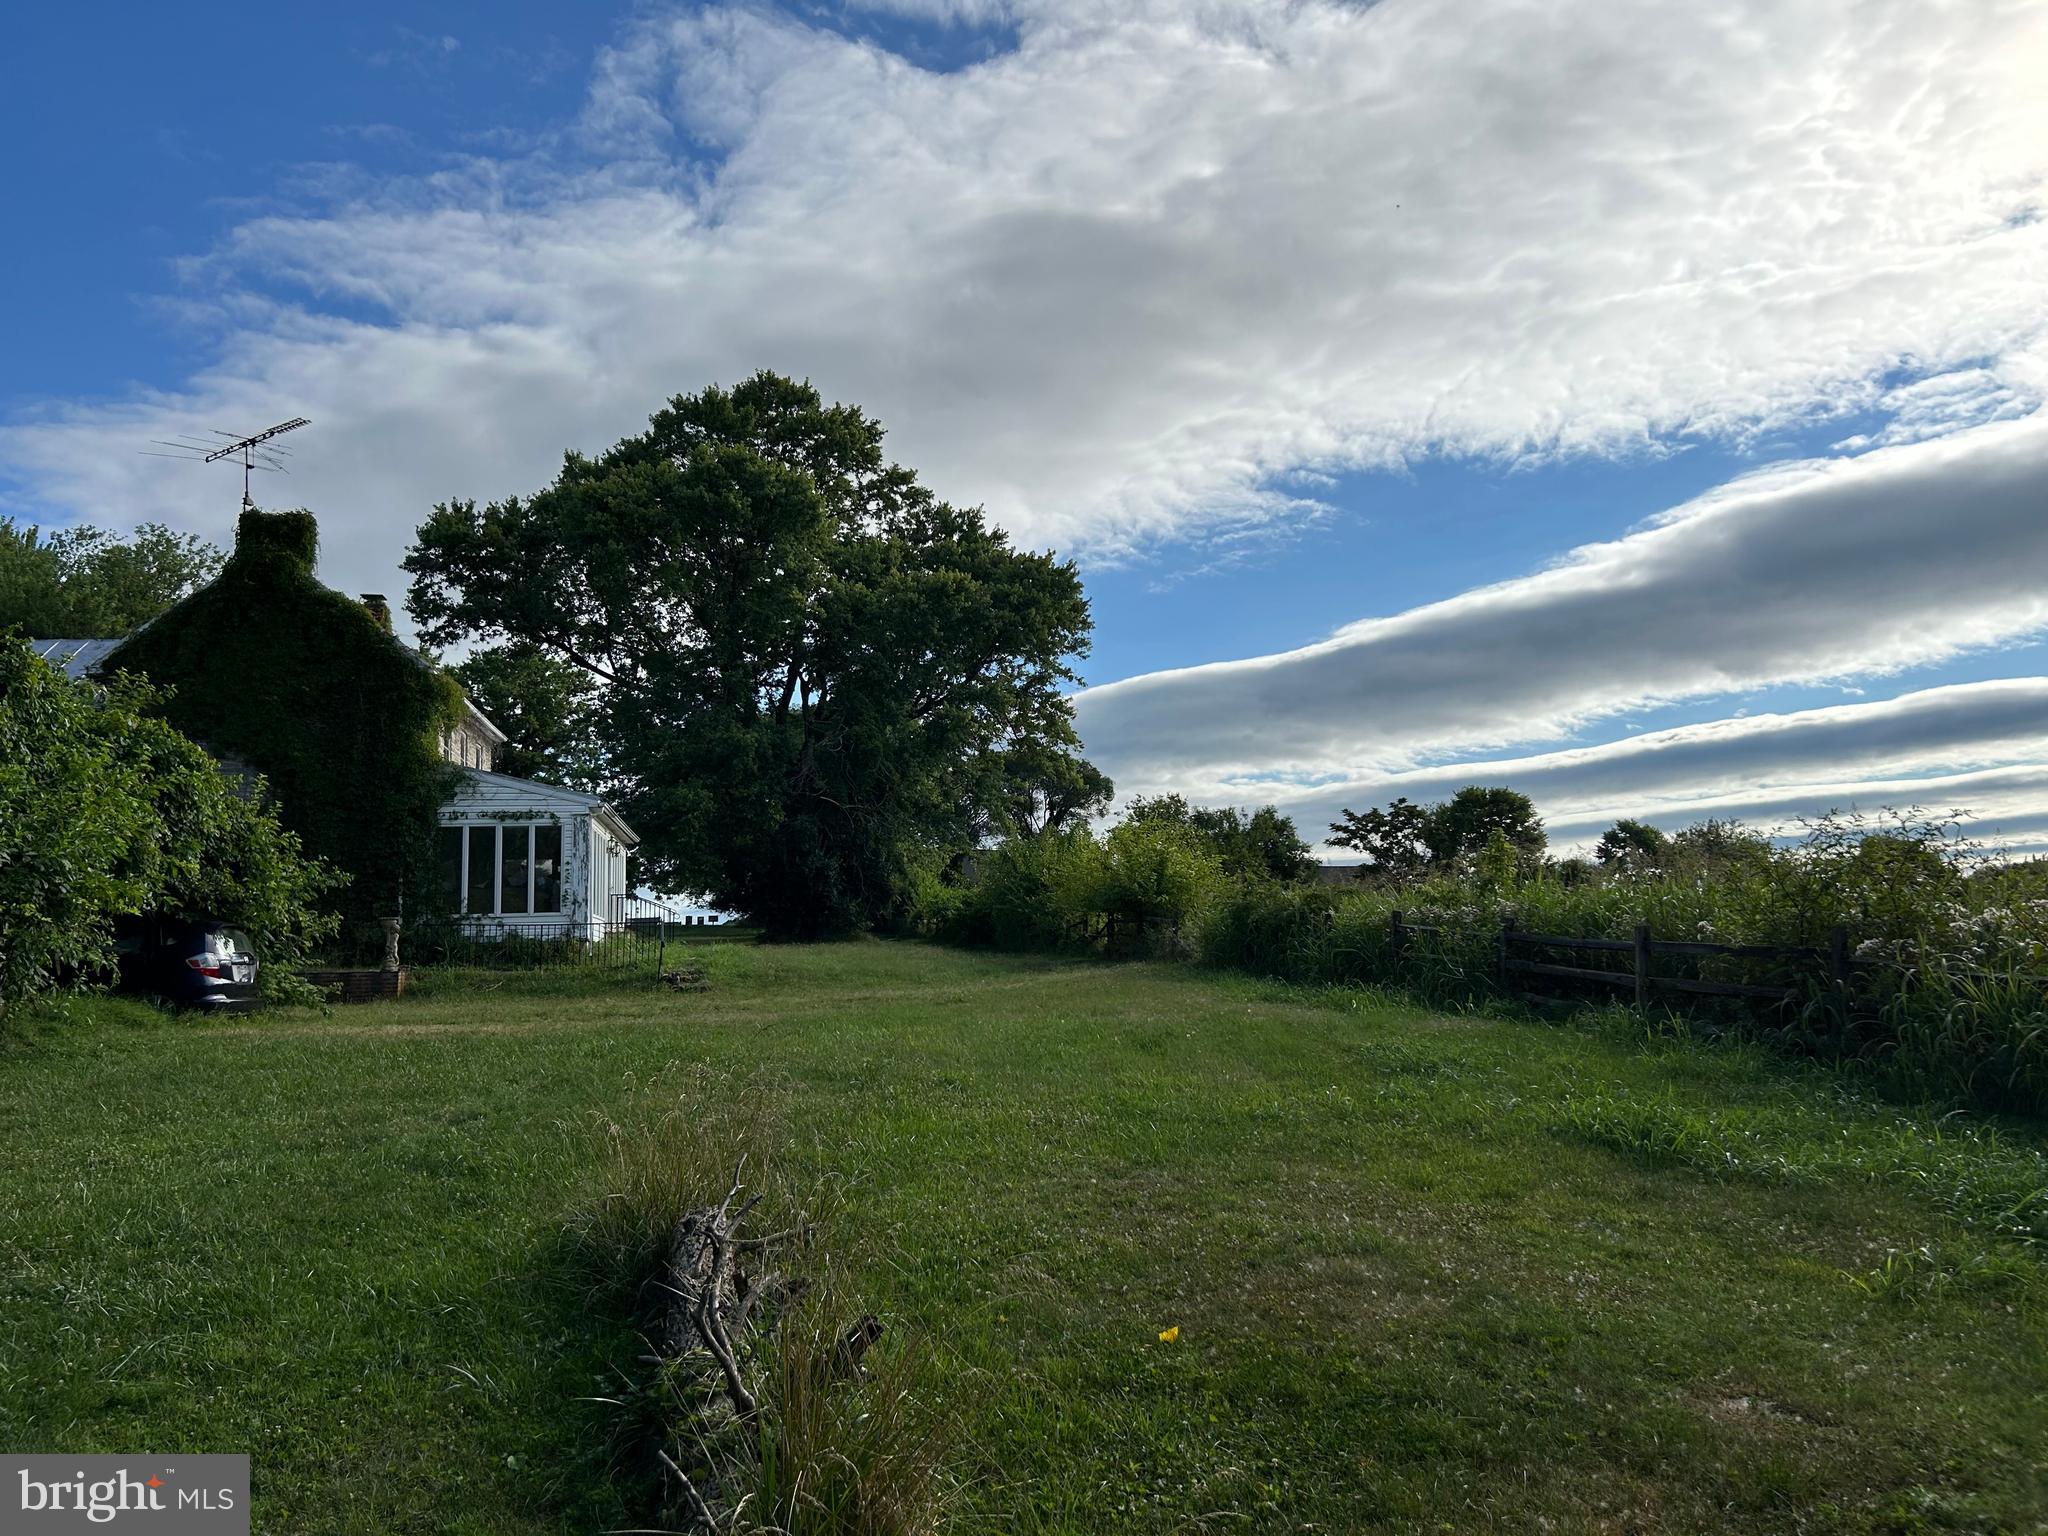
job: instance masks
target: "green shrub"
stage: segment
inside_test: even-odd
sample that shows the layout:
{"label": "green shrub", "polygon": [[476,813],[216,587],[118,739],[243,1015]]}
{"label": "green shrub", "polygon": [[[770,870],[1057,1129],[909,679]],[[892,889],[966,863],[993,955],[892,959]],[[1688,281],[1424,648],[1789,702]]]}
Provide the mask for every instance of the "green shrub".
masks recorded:
{"label": "green shrub", "polygon": [[68,680],[42,662],[20,640],[0,638],[0,1021],[11,1006],[56,989],[91,985],[110,974],[115,919],[147,911],[220,919],[250,932],[266,962],[262,974],[271,991],[310,1000],[290,968],[333,925],[315,912],[319,896],[338,882],[331,869],[303,857],[296,838],[281,829],[267,809],[236,794],[211,758],[151,713],[158,693],[131,682],[94,690]]}
{"label": "green shrub", "polygon": [[1018,951],[1089,947],[1101,942],[1122,955],[1142,952],[1190,957],[1194,951],[1194,931],[1209,906],[1228,888],[1219,858],[1199,830],[1157,820],[1119,825],[1099,839],[1084,825],[1009,838],[977,856],[965,884],[922,897],[917,928],[945,942]]}
{"label": "green shrub", "polygon": [[979,857],[973,878],[956,900],[934,905],[933,933],[947,942],[1010,950],[1045,950],[1079,942],[1079,922],[1100,883],[1101,846],[1084,826],[1007,839]]}
{"label": "green shrub", "polygon": [[1223,888],[1222,863],[1206,839],[1195,829],[1166,822],[1123,823],[1111,829],[1100,845],[1100,855],[1093,865],[1094,881],[1082,897],[1086,913],[1101,913],[1114,924],[1115,941],[1126,950],[1142,948],[1161,953],[1191,954],[1192,926]]}
{"label": "green shrub", "polygon": [[1326,888],[1259,882],[1228,886],[1205,915],[1195,943],[1201,959],[1208,965],[1247,972],[1253,975],[1312,984],[1335,980],[1331,941],[1336,913],[1353,905]]}

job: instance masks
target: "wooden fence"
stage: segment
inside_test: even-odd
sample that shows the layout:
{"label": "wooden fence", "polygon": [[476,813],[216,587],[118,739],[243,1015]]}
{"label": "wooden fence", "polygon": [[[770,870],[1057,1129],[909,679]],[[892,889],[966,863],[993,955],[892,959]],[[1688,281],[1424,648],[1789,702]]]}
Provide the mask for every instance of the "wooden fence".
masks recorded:
{"label": "wooden fence", "polygon": [[1142,947],[1154,933],[1164,930],[1170,936],[1178,936],[1180,923],[1142,915],[1110,913],[1085,913],[1066,921],[1064,931],[1069,942],[1087,945],[1100,944],[1111,954]]}
{"label": "wooden fence", "polygon": [[[1733,945],[1691,940],[1660,940],[1653,937],[1649,923],[1636,924],[1632,940],[1578,938],[1527,931],[1510,916],[1504,918],[1496,942],[1495,964],[1503,987],[1519,991],[1514,978],[1553,978],[1628,989],[1637,1008],[1648,1008],[1658,990],[1697,995],[1728,997],[1784,1004],[1799,997],[1799,988],[1791,982],[1771,985],[1656,974],[1658,957],[1718,957],[1779,962],[1825,978],[1837,991],[1848,988],[1852,966],[1845,927],[1834,927],[1827,946]],[[1526,951],[1629,955],[1629,969],[1606,968],[1531,957]],[[1441,934],[1441,925],[1408,924],[1398,908],[1391,915],[1391,945],[1398,964],[1414,934]]]}

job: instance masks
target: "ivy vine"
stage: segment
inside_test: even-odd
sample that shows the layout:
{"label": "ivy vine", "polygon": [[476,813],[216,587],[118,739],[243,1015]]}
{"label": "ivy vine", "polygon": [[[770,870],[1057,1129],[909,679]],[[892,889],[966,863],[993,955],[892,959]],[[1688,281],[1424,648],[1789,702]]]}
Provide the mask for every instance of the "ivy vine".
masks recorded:
{"label": "ivy vine", "polygon": [[345,921],[366,919],[398,907],[418,913],[434,904],[432,838],[439,807],[455,789],[459,774],[440,757],[440,736],[462,719],[462,694],[454,680],[396,639],[384,617],[316,580],[317,523],[309,511],[271,513],[251,508],[240,517],[234,551],[217,578],[126,639],[102,668],[139,673],[167,692],[158,708],[172,724],[220,757],[239,757],[266,777],[282,823],[300,836],[305,849],[352,876],[333,900]]}

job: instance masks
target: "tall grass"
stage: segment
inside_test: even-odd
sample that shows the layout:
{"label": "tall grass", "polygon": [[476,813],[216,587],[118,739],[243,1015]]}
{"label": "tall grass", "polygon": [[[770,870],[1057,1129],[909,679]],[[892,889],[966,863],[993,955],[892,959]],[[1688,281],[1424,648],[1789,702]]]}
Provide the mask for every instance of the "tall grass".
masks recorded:
{"label": "tall grass", "polygon": [[[1500,886],[1444,879],[1391,890],[1242,885],[1225,892],[1209,909],[1196,935],[1194,949],[1204,963],[1300,983],[1398,985],[1440,1006],[1471,1007],[1512,998],[1497,961],[1502,921],[1511,918],[1522,931],[1588,938],[1628,939],[1641,921],[1659,938],[1823,949],[1835,923],[1858,913],[1759,881],[1631,879],[1574,886],[1539,878]],[[1863,956],[1847,995],[1831,984],[1821,964],[1728,956],[1658,957],[1659,975],[1791,985],[1804,991],[1804,1006],[1769,1011],[1729,1004],[1692,1006],[1694,1021],[1801,1052],[1867,1062],[1901,1090],[2027,1113],[2048,1113],[2048,985],[2014,968],[2032,947],[2021,943],[1990,957],[1997,970],[1935,950],[1946,936],[1933,922],[1909,934],[1850,926]],[[1627,972],[1629,956],[1572,953],[1570,964]],[[1393,916],[1398,910],[1409,933],[1400,954],[1395,953]],[[1895,963],[1892,953],[1916,954],[1916,963]]]}
{"label": "tall grass", "polygon": [[1894,1068],[1907,1077],[1941,1085],[1954,1094],[1977,1101],[2035,1109],[2048,1105],[2048,991],[2034,978],[2010,974],[1974,972],[1938,961],[1902,973],[1881,1008],[1885,1031],[1894,1046]]}
{"label": "tall grass", "polygon": [[1702,1172],[1764,1182],[1842,1183],[1861,1180],[1898,1185],[1930,1198],[1964,1229],[1995,1242],[2048,1256],[2048,1153],[2002,1137],[1996,1128],[1968,1125],[1931,1129],[1920,1119],[1871,1117],[1832,1141],[1818,1142],[1798,1128],[1797,1117],[1780,1112],[1738,1108],[1704,1109],[1667,1094],[1659,1096],[1597,1093],[1570,1095],[1557,1110],[1550,1127],[1558,1133],[1623,1152],[1652,1165],[1678,1165]]}

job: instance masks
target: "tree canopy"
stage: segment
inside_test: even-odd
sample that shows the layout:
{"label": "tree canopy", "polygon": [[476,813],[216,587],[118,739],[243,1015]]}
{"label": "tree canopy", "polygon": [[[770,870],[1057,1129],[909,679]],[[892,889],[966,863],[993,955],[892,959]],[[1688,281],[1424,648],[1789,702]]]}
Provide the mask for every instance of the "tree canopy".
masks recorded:
{"label": "tree canopy", "polygon": [[1331,827],[1331,844],[1356,849],[1367,857],[1361,876],[1400,881],[1481,856],[1498,835],[1517,860],[1527,863],[1541,860],[1548,841],[1533,802],[1527,795],[1504,787],[1467,786],[1458,790],[1449,801],[1423,806],[1399,797],[1386,807],[1357,812],[1346,809]]}
{"label": "tree canopy", "polygon": [[1595,848],[1595,858],[1602,865],[1635,870],[1661,868],[1670,857],[1671,839],[1659,829],[1639,819],[1621,817],[1604,833]]}
{"label": "tree canopy", "polygon": [[1542,822],[1529,795],[1504,787],[1467,786],[1458,790],[1450,800],[1432,808],[1423,831],[1434,861],[1444,864],[1482,851],[1497,830],[1520,856],[1540,858],[1548,844]]}
{"label": "tree canopy", "polygon": [[1233,807],[1196,808],[1178,793],[1132,799],[1125,819],[1134,826],[1157,825],[1186,827],[1208,849],[1224,874],[1236,878],[1299,879],[1314,869],[1309,846],[1300,836],[1294,822],[1271,804],[1254,811]]}
{"label": "tree canopy", "polygon": [[1073,564],[1016,548],[976,510],[950,506],[882,454],[883,429],[853,405],[827,405],[810,385],[764,372],[735,387],[676,397],[639,433],[593,459],[571,452],[553,483],[529,497],[438,505],[408,556],[411,613],[429,644],[512,641],[575,665],[596,682],[607,788],[642,833],[645,877],[671,890],[700,891],[782,933],[810,934],[871,924],[894,913],[913,868],[972,843],[977,825],[1012,816],[1017,753],[1038,754],[1032,774],[1047,784],[1046,759],[1072,756],[1077,744],[1064,688],[1091,632],[1089,609]]}
{"label": "tree canopy", "polygon": [[473,703],[508,735],[497,758],[497,768],[507,774],[594,792],[603,781],[603,759],[598,744],[598,687],[590,673],[553,653],[523,642],[480,650],[450,669]]}
{"label": "tree canopy", "polygon": [[1430,862],[1430,846],[1425,835],[1431,809],[1398,796],[1385,808],[1370,808],[1364,812],[1342,811],[1338,822],[1331,824],[1330,844],[1355,850],[1365,856],[1359,876],[1399,882],[1420,875]]}
{"label": "tree canopy", "polygon": [[1021,741],[990,759],[990,786],[979,802],[988,809],[977,839],[1014,835],[1034,836],[1066,829],[1103,813],[1114,796],[1114,783],[1091,763],[1079,757],[1058,742],[1035,738]]}
{"label": "tree canopy", "polygon": [[157,523],[143,523],[126,539],[85,524],[46,535],[35,525],[24,527],[0,518],[0,629],[17,628],[30,635],[54,637],[119,637],[152,620],[212,577],[222,563],[222,551],[208,542]]}
{"label": "tree canopy", "polygon": [[1769,838],[1734,819],[1709,818],[1680,829],[1670,839],[1670,860],[1692,867],[1716,871],[1743,864],[1755,864],[1768,858],[1773,847]]}

